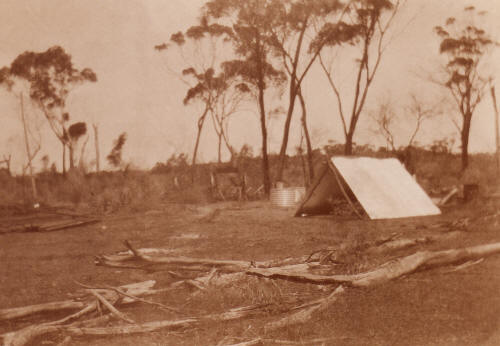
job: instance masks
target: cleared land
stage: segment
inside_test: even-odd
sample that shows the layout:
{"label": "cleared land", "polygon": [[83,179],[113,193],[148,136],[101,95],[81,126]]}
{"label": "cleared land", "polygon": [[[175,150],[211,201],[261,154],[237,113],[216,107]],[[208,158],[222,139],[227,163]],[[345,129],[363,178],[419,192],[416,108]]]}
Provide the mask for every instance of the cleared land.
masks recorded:
{"label": "cleared land", "polygon": [[[179,278],[165,270],[146,270],[95,266],[93,256],[126,250],[123,240],[129,240],[135,248],[163,248],[171,250],[171,255],[218,260],[266,261],[306,256],[318,250],[327,249],[329,274],[348,274],[364,272],[391,260],[423,250],[433,251],[500,242],[500,202],[493,200],[478,200],[469,204],[448,207],[441,216],[398,220],[368,221],[357,220],[352,217],[332,216],[309,218],[291,218],[292,210],[273,208],[266,202],[224,203],[203,206],[197,205],[165,204],[149,211],[128,215],[106,216],[101,223],[54,232],[4,233],[0,235],[0,308],[10,308],[63,300],[82,289],[77,282],[94,287],[117,286],[148,280],[156,280],[155,288],[171,287]],[[206,319],[195,324],[178,328],[124,336],[72,337],[70,345],[227,345],[250,341],[272,345],[287,341],[291,344],[382,345],[419,345],[438,344],[471,345],[500,343],[500,275],[500,254],[468,267],[446,266],[419,272],[372,287],[348,289],[324,310],[315,312],[307,322],[269,329],[270,324],[290,315],[290,309],[306,302],[326,297],[335,289],[335,285],[319,285],[262,278],[248,275],[223,287],[207,285],[201,290],[195,287],[181,286],[146,298],[177,309],[180,313],[138,302],[118,309],[138,323],[219,314],[234,308],[256,305],[262,307],[250,316],[223,322]],[[17,330],[29,325],[63,318],[72,312],[63,312],[0,322],[0,333]],[[34,340],[33,344],[56,344],[64,340],[65,334],[55,332]],[[401,248],[391,248],[390,240],[418,239],[417,243]],[[22,219],[10,217],[2,220],[2,226],[22,223]],[[173,273],[194,278],[200,273],[178,270]],[[113,317],[109,325],[124,324]]]}

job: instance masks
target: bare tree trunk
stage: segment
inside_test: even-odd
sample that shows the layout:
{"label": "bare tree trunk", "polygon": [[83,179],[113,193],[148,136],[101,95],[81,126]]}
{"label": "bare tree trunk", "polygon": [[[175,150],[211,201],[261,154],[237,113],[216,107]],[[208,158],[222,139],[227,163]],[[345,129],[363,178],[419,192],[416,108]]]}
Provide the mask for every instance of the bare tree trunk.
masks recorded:
{"label": "bare tree trunk", "polygon": [[314,178],[313,155],[312,145],[307,125],[307,114],[305,101],[300,87],[298,88],[298,94],[302,110],[302,114],[301,121],[304,134],[306,140],[307,158],[308,165],[309,171],[309,182],[311,182]]}
{"label": "bare tree trunk", "polygon": [[263,178],[264,190],[267,196],[270,192],[271,185],[270,178],[270,174],[268,154],[267,143],[267,134],[266,119],[264,103],[264,92],[263,88],[259,88],[259,104],[261,116],[260,118],[261,122],[262,142],[262,160]]}
{"label": "bare tree trunk", "polygon": [[96,172],[98,173],[100,170],[100,162],[99,147],[98,132],[98,128],[97,124],[93,124],[94,134],[95,152],[96,158],[95,156]]}
{"label": "bare tree trunk", "polygon": [[30,168],[30,175],[32,188],[32,192],[34,201],[38,200],[37,199],[37,192],[35,179],[32,164],[32,160],[33,158],[31,154],[29,143],[28,133],[26,123],[24,112],[23,98],[23,94],[21,91],[20,95],[21,115],[21,116],[24,132],[24,136],[27,155],[29,170]]}
{"label": "bare tree trunk", "polygon": [[89,138],[89,136],[87,136],[81,148],[80,155],[78,163],[78,167],[82,170],[82,172],[86,171],[85,166],[85,152],[86,146],[88,142]]}
{"label": "bare tree trunk", "polygon": [[[370,43],[373,37],[373,31],[378,21],[372,20],[370,26],[365,34],[364,41],[364,45],[362,58],[359,63],[359,67],[355,87],[354,99],[349,127],[346,137],[346,141],[344,150],[346,155],[352,155],[353,149],[353,136],[362,110],[364,105],[370,84],[374,76],[378,66],[382,52],[379,45],[378,56],[375,65],[370,75],[369,70],[369,66],[368,64]],[[366,79],[364,87],[361,87],[363,71],[366,75]],[[379,39],[379,44],[382,43],[383,32]]]}
{"label": "bare tree trunk", "polygon": [[69,151],[70,169],[71,170],[75,169],[74,168],[74,146],[73,148],[74,143],[69,143],[68,147]]}
{"label": "bare tree trunk", "polygon": [[211,112],[213,123],[214,129],[218,137],[218,163],[222,163],[222,143],[223,141],[230,154],[232,160],[235,154],[234,148],[230,145],[227,133],[227,129],[224,128],[224,117],[218,117],[215,112]]}
{"label": "bare tree trunk", "polygon": [[[361,77],[364,69],[366,59],[368,59],[367,52],[367,45],[365,42],[365,49],[363,54],[363,58],[360,62],[356,83],[355,93],[351,118],[348,131],[346,135],[346,140],[344,150],[345,155],[350,156],[353,152],[353,138],[357,123],[360,113],[362,105],[358,103],[361,91],[360,90]],[[366,86],[365,91],[367,90],[368,86]]]}
{"label": "bare tree trunk", "polygon": [[208,106],[207,106],[204,111],[202,115],[198,120],[197,127],[198,125],[197,134],[195,145],[193,152],[192,163],[192,173],[191,171],[192,177],[192,182],[194,182],[195,174],[195,168],[196,160],[199,144],[200,139],[204,122],[209,110]]}
{"label": "bare tree trunk", "polygon": [[223,128],[221,123],[221,130],[220,135],[222,140],[223,139],[229,152],[230,152],[231,158],[232,159],[235,155],[235,149],[230,145],[226,131]]}
{"label": "bare tree trunk", "polygon": [[61,141],[63,149],[62,154],[62,172],[64,177],[66,174],[66,145],[63,141],[62,143]]}
{"label": "bare tree trunk", "polygon": [[[284,128],[283,138],[279,156],[277,179],[278,181],[282,181],[287,157],[286,156],[286,152],[288,143],[290,127],[296,100],[298,92],[300,92],[300,85],[301,81],[308,69],[308,67],[299,81],[297,74],[297,69],[299,62],[302,45],[307,26],[307,21],[305,21],[299,36],[295,52],[291,69],[286,69],[289,73],[290,77],[289,94],[289,105]],[[316,59],[316,54],[311,62]]]}
{"label": "bare tree trunk", "polygon": [[260,37],[257,35],[256,50],[257,63],[258,75],[258,98],[260,114],[261,129],[262,139],[262,158],[263,180],[264,190],[266,195],[269,195],[271,187],[270,172],[268,153],[267,142],[267,134],[266,117],[265,106],[264,93],[265,87],[263,65],[263,61],[265,58],[264,52],[261,52],[261,48]]}
{"label": "bare tree trunk", "polygon": [[304,179],[304,183],[306,187],[309,187],[310,183],[310,180],[308,172],[306,159],[304,157],[302,146],[304,138],[304,136],[305,135],[301,134],[301,139],[299,144],[297,156],[299,156],[301,161],[303,175]]}
{"label": "bare tree trunk", "polygon": [[354,132],[349,132],[346,137],[346,140],[344,150],[345,155],[349,156],[353,154],[352,145],[353,147],[353,140],[352,142]]}
{"label": "bare tree trunk", "polygon": [[295,75],[291,75],[291,79],[289,95],[290,99],[290,103],[285,122],[283,134],[283,138],[281,147],[279,155],[278,168],[276,180],[282,181],[286,162],[286,153],[287,147],[292,116],[293,114],[296,96],[297,96],[297,87],[295,81]]}
{"label": "bare tree trunk", "polygon": [[218,163],[221,163],[222,162],[221,157],[222,139],[222,134],[221,132],[218,136]]}
{"label": "bare tree trunk", "polygon": [[464,115],[464,121],[461,136],[461,143],[462,149],[461,153],[462,171],[463,173],[467,168],[469,163],[468,160],[468,146],[470,129],[471,123],[472,113],[468,112]]}
{"label": "bare tree trunk", "polygon": [[496,100],[495,87],[491,86],[490,90],[494,109],[495,125],[495,156],[496,160],[497,176],[498,177],[500,172],[500,168],[499,145],[500,141],[499,128],[499,118],[498,120],[499,115]]}

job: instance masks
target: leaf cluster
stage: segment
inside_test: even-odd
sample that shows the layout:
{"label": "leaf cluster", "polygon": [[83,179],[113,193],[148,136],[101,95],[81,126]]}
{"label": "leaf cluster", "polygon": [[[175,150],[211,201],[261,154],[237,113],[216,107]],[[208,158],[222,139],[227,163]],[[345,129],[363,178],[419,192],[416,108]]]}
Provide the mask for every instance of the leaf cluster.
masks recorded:
{"label": "leaf cluster", "polygon": [[[476,16],[475,9],[472,5],[464,9],[465,13],[465,18],[459,21],[454,17],[448,18],[443,26],[438,26],[434,28],[435,32],[441,39],[439,52],[447,57],[446,69],[447,79],[444,85],[450,89],[454,97],[460,108],[461,113],[464,115],[472,112],[481,99],[482,91],[486,81],[480,74],[479,68],[481,60],[488,52],[492,46],[496,44],[488,33],[478,25],[476,25],[474,20]],[[481,16],[484,12],[478,14]]]}
{"label": "leaf cluster", "polygon": [[393,9],[395,4],[388,0],[354,0],[349,3],[344,11],[349,14],[349,21],[341,20],[333,22],[326,22],[320,30],[309,48],[310,52],[316,51],[324,46],[336,46],[344,44],[356,44],[363,38],[364,40],[371,39],[381,18],[384,13]]}
{"label": "leaf cluster", "polygon": [[69,136],[72,140],[77,141],[78,139],[79,138],[87,133],[87,127],[85,122],[78,122],[69,126],[68,131]]}
{"label": "leaf cluster", "polygon": [[56,107],[64,107],[70,86],[86,81],[97,82],[97,76],[91,69],[87,68],[79,70],[74,67],[70,55],[66,53],[62,47],[58,46],[54,46],[43,52],[37,52],[27,51],[18,56],[12,63],[9,68],[3,67],[1,74],[0,81],[5,79],[6,76],[16,77],[28,81],[30,85],[30,94],[31,98],[42,104],[49,109]]}
{"label": "leaf cluster", "polygon": [[183,76],[192,76],[196,80],[196,84],[188,90],[186,95],[183,101],[185,105],[189,104],[192,100],[197,99],[203,99],[205,100],[211,96],[212,94],[220,92],[228,87],[225,79],[221,75],[215,76],[215,72],[213,68],[208,68],[205,72],[201,73],[197,73],[193,66],[182,71]]}
{"label": "leaf cluster", "polygon": [[114,142],[113,147],[110,153],[108,154],[107,159],[110,164],[114,167],[119,167],[122,161],[122,150],[127,138],[126,132],[122,132],[119,136]]}
{"label": "leaf cluster", "polygon": [[265,88],[270,85],[280,85],[286,81],[286,76],[269,61],[268,56],[272,49],[272,40],[269,29],[276,26],[281,19],[284,7],[290,1],[256,0],[245,1],[241,0],[209,0],[204,7],[204,16],[227,23],[223,33],[232,44],[237,58],[224,62],[221,67],[226,75],[233,77],[239,76],[248,85],[257,87],[260,82],[261,87]]}

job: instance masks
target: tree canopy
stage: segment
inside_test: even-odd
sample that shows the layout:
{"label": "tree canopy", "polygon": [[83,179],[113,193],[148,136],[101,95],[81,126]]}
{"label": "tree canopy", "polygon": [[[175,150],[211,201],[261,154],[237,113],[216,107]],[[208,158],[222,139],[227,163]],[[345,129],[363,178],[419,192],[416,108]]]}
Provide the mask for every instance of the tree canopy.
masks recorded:
{"label": "tree canopy", "polygon": [[488,74],[481,69],[481,62],[495,43],[491,37],[477,22],[477,17],[482,17],[485,13],[477,13],[473,6],[464,8],[464,17],[460,19],[449,17],[443,26],[436,26],[435,31],[441,40],[439,53],[445,57],[444,76],[443,84],[450,92],[457,105],[462,118],[462,124],[458,127],[461,134],[462,158],[462,171],[468,167],[468,153],[469,135],[472,117],[477,106],[480,102],[489,79]]}
{"label": "tree canopy", "polygon": [[7,84],[9,88],[18,80],[26,82],[29,87],[29,96],[40,109],[49,123],[50,127],[63,146],[63,174],[65,171],[65,152],[66,146],[70,146],[66,125],[69,120],[69,114],[65,111],[66,101],[71,89],[75,86],[87,82],[97,82],[97,75],[89,68],[84,68],[80,70],[74,67],[71,56],[61,46],[54,46],[43,52],[39,52],[27,51],[21,54],[11,63],[10,67],[5,67],[0,70],[0,82]]}
{"label": "tree canopy", "polygon": [[65,102],[70,90],[71,86],[85,81],[96,82],[97,78],[96,74],[89,68],[85,68],[81,70],[76,69],[73,65],[71,57],[61,46],[54,46],[45,51],[40,53],[27,51],[18,56],[12,63],[10,67],[10,74],[28,81],[30,84],[30,96],[40,104],[48,109],[65,106]]}

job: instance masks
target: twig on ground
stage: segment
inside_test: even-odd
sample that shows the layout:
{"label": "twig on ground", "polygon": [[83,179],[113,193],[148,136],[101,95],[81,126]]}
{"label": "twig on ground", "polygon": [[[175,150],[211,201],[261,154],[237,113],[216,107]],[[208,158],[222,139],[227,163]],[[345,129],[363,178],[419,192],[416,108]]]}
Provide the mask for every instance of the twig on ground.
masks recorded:
{"label": "twig on ground", "polygon": [[261,345],[263,344],[263,340],[260,338],[256,338],[258,339],[255,339],[238,343],[234,344],[224,344],[222,345],[231,346],[248,346]]}
{"label": "twig on ground", "polygon": [[136,324],[134,323],[136,322],[131,319],[130,319],[124,314],[119,311],[109,302],[101,295],[94,289],[89,289],[90,293],[94,295],[113,315],[122,320],[132,324]]}
{"label": "twig on ground", "polygon": [[72,340],[71,336],[66,336],[61,342],[56,345],[57,346],[66,346],[70,345],[70,344]]}
{"label": "twig on ground", "polygon": [[75,281],[75,283],[87,289],[99,289],[110,290],[115,292],[122,296],[127,297],[136,301],[144,302],[144,303],[157,306],[164,309],[178,313],[182,313],[177,309],[173,308],[160,303],[155,302],[144,299],[131,294],[129,294],[118,288],[113,286],[105,285],[101,287],[94,287]]}
{"label": "twig on ground", "polygon": [[285,326],[294,324],[303,323],[309,320],[316,311],[321,311],[326,309],[337,300],[338,296],[345,291],[343,286],[339,286],[328,296],[325,298],[319,299],[292,309],[300,311],[294,313],[279,320],[278,321],[267,324],[265,328],[267,330],[274,330]]}
{"label": "twig on ground", "polygon": [[472,266],[480,263],[484,261],[484,258],[481,258],[475,261],[469,261],[457,266],[446,271],[444,272],[446,273],[450,273],[465,269]]}
{"label": "twig on ground", "polygon": [[44,323],[47,325],[60,325],[65,323],[71,320],[73,320],[77,319],[86,314],[93,311],[97,308],[98,304],[97,302],[93,302],[81,310],[74,314],[68,316],[60,320]]}

